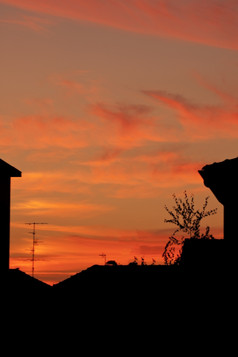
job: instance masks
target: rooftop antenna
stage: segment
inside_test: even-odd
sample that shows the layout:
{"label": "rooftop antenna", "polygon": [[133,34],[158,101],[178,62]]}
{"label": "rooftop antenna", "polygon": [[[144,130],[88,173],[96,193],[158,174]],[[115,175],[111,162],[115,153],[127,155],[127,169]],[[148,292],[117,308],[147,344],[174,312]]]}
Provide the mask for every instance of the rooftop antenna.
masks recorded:
{"label": "rooftop antenna", "polygon": [[32,277],[34,277],[34,272],[35,268],[34,270],[35,254],[35,245],[37,244],[36,235],[36,225],[40,225],[47,224],[49,223],[41,222],[32,222],[28,223],[24,223],[27,225],[33,225],[33,229],[31,233],[33,237],[32,254]]}
{"label": "rooftop antenna", "polygon": [[102,253],[98,255],[101,256],[103,259],[104,257],[104,263],[106,266],[106,254],[105,253]]}

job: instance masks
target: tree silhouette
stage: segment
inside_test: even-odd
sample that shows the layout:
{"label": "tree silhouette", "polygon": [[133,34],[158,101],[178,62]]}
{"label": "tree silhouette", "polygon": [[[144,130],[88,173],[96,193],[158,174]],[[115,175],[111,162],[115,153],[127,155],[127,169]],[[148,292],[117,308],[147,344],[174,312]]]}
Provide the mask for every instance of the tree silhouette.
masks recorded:
{"label": "tree silhouette", "polygon": [[185,238],[196,239],[211,239],[215,238],[210,234],[210,229],[207,225],[205,233],[201,234],[200,230],[201,226],[201,220],[206,217],[213,215],[217,213],[217,209],[207,210],[208,201],[209,197],[206,197],[203,206],[201,210],[195,209],[194,196],[192,195],[189,197],[186,191],[184,193],[184,199],[178,198],[173,193],[173,198],[175,203],[171,211],[165,204],[165,209],[171,217],[170,219],[165,219],[164,222],[174,224],[177,228],[169,238],[164,251],[162,255],[164,259],[165,264],[167,265],[180,262],[179,260],[181,253],[181,249],[179,249],[179,253],[176,256],[176,252],[178,249],[178,247],[183,245]]}

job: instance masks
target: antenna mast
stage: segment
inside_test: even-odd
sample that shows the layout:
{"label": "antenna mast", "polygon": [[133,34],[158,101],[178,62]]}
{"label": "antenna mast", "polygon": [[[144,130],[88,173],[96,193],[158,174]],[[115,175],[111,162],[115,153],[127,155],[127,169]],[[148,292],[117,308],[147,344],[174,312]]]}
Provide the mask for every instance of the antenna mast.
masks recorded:
{"label": "antenna mast", "polygon": [[106,254],[105,253],[101,253],[101,254],[98,255],[101,256],[103,259],[104,257],[104,262],[106,266]]}
{"label": "antenna mast", "polygon": [[35,244],[37,244],[36,235],[36,225],[40,225],[47,224],[49,223],[39,222],[32,222],[28,223],[24,223],[27,225],[33,225],[33,229],[31,233],[33,237],[32,254],[32,277],[34,277],[34,272],[35,268],[34,270],[35,254]]}

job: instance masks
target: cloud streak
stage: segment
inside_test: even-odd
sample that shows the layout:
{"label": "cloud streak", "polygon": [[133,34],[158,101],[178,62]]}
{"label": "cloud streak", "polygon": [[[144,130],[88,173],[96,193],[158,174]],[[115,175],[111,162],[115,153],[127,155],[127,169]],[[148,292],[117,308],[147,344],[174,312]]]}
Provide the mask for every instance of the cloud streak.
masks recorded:
{"label": "cloud streak", "polygon": [[238,21],[238,6],[236,1],[232,0],[227,0],[224,2],[217,0],[198,0],[184,1],[170,0],[166,1],[162,0],[124,0],[120,1],[108,0],[95,0],[79,1],[69,0],[66,2],[55,0],[0,0],[1,3],[11,5],[31,11],[77,20],[81,20],[134,32],[155,35],[163,37],[172,38],[225,48],[238,49],[237,39],[238,35],[237,23]]}
{"label": "cloud streak", "polygon": [[35,16],[29,16],[24,15],[19,18],[0,18],[0,23],[3,24],[13,25],[20,26],[30,29],[36,32],[47,32],[48,30],[49,25],[54,25],[54,22],[44,18]]}
{"label": "cloud streak", "polygon": [[42,149],[54,146],[68,148],[77,148],[87,146],[85,131],[89,131],[92,129],[92,125],[88,122],[84,120],[73,120],[69,118],[53,116],[40,116],[30,115],[32,116],[27,116],[16,118],[10,121],[2,123],[2,129],[0,135],[1,141],[1,145],[7,145],[12,147],[31,148],[35,148]]}
{"label": "cloud streak", "polygon": [[[157,101],[160,105],[164,105],[168,108],[173,110],[179,123],[182,125],[184,132],[184,136],[188,141],[192,141],[216,138],[238,138],[238,102],[232,99],[227,95],[214,87],[213,92],[219,95],[223,100],[225,99],[226,104],[221,105],[200,105],[192,103],[182,96],[158,90],[159,91],[144,91],[143,93]],[[206,86],[210,89],[210,86]],[[228,100],[230,104],[227,104]]]}
{"label": "cloud streak", "polygon": [[149,106],[143,105],[107,105],[103,103],[98,103],[91,106],[91,112],[102,121],[104,129],[106,129],[107,137],[106,141],[112,145],[127,148],[135,146],[139,146],[148,141],[156,141],[161,142],[177,140],[177,130],[170,126],[160,118],[157,116],[153,115],[152,110]]}
{"label": "cloud streak", "polygon": [[[22,149],[43,149],[55,147],[69,149],[75,149],[97,145],[103,147],[112,147],[117,148],[112,155],[115,156],[121,151],[131,147],[140,145],[149,140],[156,141],[176,140],[177,133],[158,117],[153,115],[152,108],[145,105],[132,104],[128,105],[118,104],[107,104],[102,103],[87,104],[83,107],[80,113],[81,117],[71,116],[61,116],[53,114],[48,114],[52,109],[46,108],[46,113],[41,115],[34,115],[36,114],[14,117],[0,118],[0,142],[1,146],[18,147]],[[84,88],[75,82],[67,81],[63,81],[61,85],[75,92],[84,94]],[[112,154],[105,151],[103,160],[106,162]],[[29,103],[40,103],[40,100],[34,99]],[[47,103],[52,104],[51,100],[47,98]]]}
{"label": "cloud streak", "polygon": [[76,217],[80,215],[80,217],[90,217],[110,211],[114,209],[113,207],[104,205],[95,204],[87,202],[78,203],[58,202],[52,200],[48,201],[40,199],[36,200],[30,200],[13,205],[12,209],[16,211],[21,210],[19,211],[24,212],[28,216],[32,216],[39,215],[43,217]]}

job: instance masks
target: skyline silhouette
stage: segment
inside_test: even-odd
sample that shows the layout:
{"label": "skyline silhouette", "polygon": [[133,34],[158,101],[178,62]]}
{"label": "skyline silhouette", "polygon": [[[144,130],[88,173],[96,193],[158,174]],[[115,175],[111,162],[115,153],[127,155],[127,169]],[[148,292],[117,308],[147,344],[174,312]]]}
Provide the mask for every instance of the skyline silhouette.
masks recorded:
{"label": "skyline silhouette", "polygon": [[156,259],[156,266],[164,263],[162,253],[174,227],[163,221],[166,217],[164,206],[173,207],[173,194],[181,197],[184,191],[195,196],[198,208],[202,206],[206,195],[210,196],[208,209],[217,207],[217,214],[202,223],[202,232],[209,224],[213,237],[223,239],[223,205],[202,182],[199,172],[205,165],[237,157],[238,137],[238,84],[236,77],[238,59],[237,44],[237,30],[238,6],[231,0],[224,1],[212,0],[205,3],[198,0],[140,0],[102,1],[98,0],[76,1],[60,1],[0,0],[1,55],[0,158],[23,172],[22,179],[11,178],[11,236],[10,267],[31,275],[33,241],[26,222],[49,222],[36,228],[39,242],[35,247],[34,276],[38,279],[52,285],[92,266],[103,264],[101,253],[125,267],[136,257],[149,265]]}
{"label": "skyline silhouette", "polygon": [[[176,220],[178,226],[185,232],[190,231],[189,223],[195,232],[182,242],[181,259],[162,265],[155,265],[155,260],[148,266],[142,256],[140,266],[137,257],[134,257],[134,261],[126,265],[117,264],[115,260],[107,261],[105,252],[98,255],[105,260],[104,266],[95,265],[56,284],[53,284],[52,289],[65,289],[81,291],[100,289],[127,289],[133,285],[133,289],[143,286],[150,288],[159,283],[167,286],[171,284],[181,284],[185,282],[184,278],[190,275],[201,276],[204,280],[204,274],[210,277],[210,273],[217,281],[224,275],[227,264],[227,244],[235,242],[237,234],[236,226],[232,220],[227,218],[226,208],[224,212],[224,239],[214,239],[213,235],[208,235],[209,229],[206,235],[199,233],[200,219],[195,226],[191,218],[196,215],[203,217],[216,213],[215,209],[206,212],[207,198],[201,212],[194,209],[194,199],[192,195],[190,203],[185,191],[185,202],[173,195],[177,206],[174,213],[165,207],[167,212]],[[35,225],[44,223],[28,223],[33,225],[33,253],[32,278],[18,269],[9,269],[9,262],[10,253],[9,249],[10,241],[10,177],[21,177],[22,173],[7,163],[0,159],[0,175],[1,191],[0,202],[2,218],[2,226],[7,225],[2,231],[1,239],[7,241],[2,246],[9,248],[1,251],[3,263],[7,261],[7,265],[2,264],[1,271],[9,289],[15,290],[33,288],[45,290],[51,286],[34,278],[34,251]],[[236,179],[238,171],[238,157],[233,159],[205,166],[198,172],[204,180],[205,186],[209,187],[219,200],[227,207],[233,207],[237,197]],[[180,207],[183,220],[183,228],[179,220],[179,213]],[[5,189],[8,196],[3,195]],[[229,186],[225,183],[229,181]],[[232,181],[234,186],[232,191]],[[172,234],[174,235],[179,229]]]}

